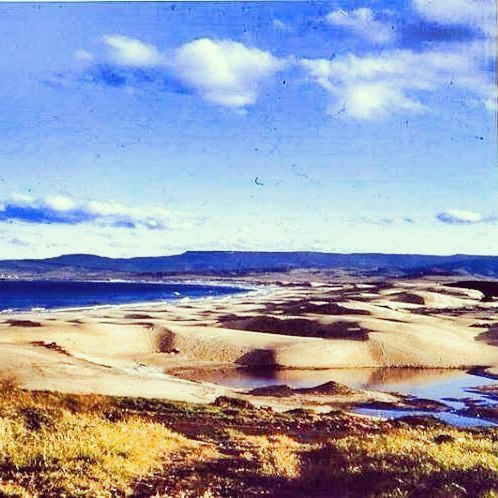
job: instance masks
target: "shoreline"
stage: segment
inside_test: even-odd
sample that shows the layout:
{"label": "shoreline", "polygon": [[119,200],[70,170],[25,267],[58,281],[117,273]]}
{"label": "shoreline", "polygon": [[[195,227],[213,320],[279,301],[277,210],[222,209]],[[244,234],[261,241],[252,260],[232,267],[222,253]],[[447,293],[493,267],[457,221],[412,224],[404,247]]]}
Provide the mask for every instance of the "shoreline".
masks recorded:
{"label": "shoreline", "polygon": [[[262,286],[250,288],[237,285],[221,285],[212,282],[206,283],[200,281],[195,283],[175,282],[168,283],[162,282],[154,282],[155,285],[187,285],[231,289],[241,289],[230,294],[199,296],[193,296],[175,297],[170,299],[149,301],[135,301],[124,303],[117,303],[103,304],[84,306],[75,306],[59,308],[54,308],[36,307],[29,309],[0,309],[0,317],[8,315],[22,315],[32,313],[56,313],[78,311],[108,309],[120,309],[124,307],[135,306],[144,306],[142,307],[161,305],[165,305],[169,303],[177,303],[181,301],[193,300],[198,301],[212,299],[219,299],[228,298],[242,294],[248,295],[249,293],[263,291]],[[114,283],[109,281],[70,281],[72,282],[91,283],[95,282],[102,283]],[[127,283],[131,284],[144,283],[151,283],[153,282],[121,281],[115,283]],[[35,280],[21,280],[27,282],[42,282]]]}

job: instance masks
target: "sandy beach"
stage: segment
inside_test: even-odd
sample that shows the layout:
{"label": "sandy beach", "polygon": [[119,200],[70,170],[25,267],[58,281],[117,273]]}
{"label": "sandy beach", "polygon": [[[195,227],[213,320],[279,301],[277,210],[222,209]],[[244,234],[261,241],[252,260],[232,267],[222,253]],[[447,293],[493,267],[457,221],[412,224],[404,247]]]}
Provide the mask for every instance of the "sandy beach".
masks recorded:
{"label": "sandy beach", "polygon": [[[0,321],[0,374],[16,376],[21,385],[29,389],[144,397],[194,402],[211,402],[220,396],[249,397],[253,403],[277,406],[320,404],[312,393],[297,395],[285,400],[264,396],[248,395],[246,390],[189,380],[188,372],[247,366],[269,366],[287,369],[362,368],[368,367],[460,368],[487,367],[492,374],[498,369],[498,353],[495,343],[486,332],[498,303],[482,301],[482,294],[477,291],[444,286],[430,279],[367,284],[331,281],[323,277],[312,282],[303,281],[303,275],[289,275],[285,281],[268,278],[245,282],[261,289],[229,297],[78,310],[2,314]],[[347,395],[330,392],[319,398],[328,404],[370,401],[396,402],[391,395],[378,392],[358,391]]]}

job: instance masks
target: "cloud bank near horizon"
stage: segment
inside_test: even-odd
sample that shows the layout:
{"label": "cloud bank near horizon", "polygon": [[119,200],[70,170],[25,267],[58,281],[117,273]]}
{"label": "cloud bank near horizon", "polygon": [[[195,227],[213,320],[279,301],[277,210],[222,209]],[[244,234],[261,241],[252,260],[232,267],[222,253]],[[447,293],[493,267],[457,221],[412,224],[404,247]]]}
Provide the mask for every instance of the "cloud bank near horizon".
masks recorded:
{"label": "cloud bank near horizon", "polygon": [[[80,202],[67,195],[52,195],[44,197],[36,197],[20,194],[14,194],[10,198],[0,201],[0,222],[20,222],[36,224],[49,224],[76,225],[86,223],[92,223],[102,226],[133,229],[134,228],[144,228],[150,230],[168,230],[190,228],[200,222],[202,218],[173,211],[163,207],[159,207],[147,209],[131,207],[115,202],[105,202],[93,200]],[[447,224],[473,224],[496,221],[494,217],[486,217],[477,212],[463,209],[448,209],[435,214],[435,219],[439,222]],[[409,216],[387,216],[380,214],[374,215],[363,215],[347,218],[348,223],[385,225],[396,223],[414,224],[421,221]]]}
{"label": "cloud bank near horizon", "polygon": [[487,218],[480,213],[473,211],[466,210],[460,209],[448,209],[448,210],[441,212],[436,215],[436,219],[441,222],[447,224],[454,224],[461,225],[481,223],[487,223],[495,221],[495,218],[491,217]]}
{"label": "cloud bank near horizon", "polygon": [[112,202],[91,201],[79,202],[68,196],[62,195],[55,195],[42,198],[35,198],[30,196],[15,194],[8,199],[0,203],[0,222],[20,222],[38,224],[51,224],[74,225],[85,223],[93,223],[98,225],[132,229],[141,227],[151,230],[165,230],[185,228],[192,222],[192,218],[180,213],[176,213],[163,207],[148,209],[135,208]]}

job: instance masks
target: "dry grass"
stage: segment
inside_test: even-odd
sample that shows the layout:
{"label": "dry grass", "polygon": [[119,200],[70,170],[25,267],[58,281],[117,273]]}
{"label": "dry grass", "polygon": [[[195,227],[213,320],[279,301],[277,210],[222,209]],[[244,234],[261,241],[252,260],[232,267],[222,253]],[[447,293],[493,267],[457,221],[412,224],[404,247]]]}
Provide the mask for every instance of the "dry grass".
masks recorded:
{"label": "dry grass", "polygon": [[[307,417],[306,413],[280,414],[240,404],[202,405],[178,404],[149,400],[112,398],[94,395],[79,396],[25,391],[17,388],[15,378],[0,379],[0,497],[119,497],[135,491],[139,497],[177,496],[181,497],[244,496],[247,488],[260,495],[363,497],[464,497],[496,498],[498,494],[498,430],[466,431],[428,422],[367,423],[342,414]],[[195,441],[170,430],[165,426],[172,426],[199,441]]]}
{"label": "dry grass", "polygon": [[265,477],[292,479],[300,477],[301,467],[300,454],[305,447],[289,437],[285,435],[259,436],[248,436],[240,432],[234,431],[229,431],[230,437],[233,443],[238,447],[243,449],[243,457],[250,462],[255,463],[260,474]]}
{"label": "dry grass", "polygon": [[430,497],[453,498],[468,496],[487,498],[498,498],[498,431],[473,432],[442,426],[407,426],[387,427],[385,431],[346,435],[333,438],[329,437],[319,442],[300,442],[285,435],[269,436],[247,435],[239,431],[229,431],[231,440],[242,452],[243,456],[261,478],[277,478],[285,488],[299,490],[305,497],[316,494],[341,497]]}
{"label": "dry grass", "polygon": [[0,383],[1,394],[0,405],[0,496],[81,496],[106,497],[125,492],[130,483],[162,466],[165,456],[181,448],[188,447],[191,442],[161,425],[137,416],[122,416],[118,411],[114,411],[111,404],[106,398],[98,396],[74,396],[44,393],[32,393],[16,389],[12,381]]}
{"label": "dry grass", "polygon": [[338,495],[391,496],[433,496],[445,497],[474,496],[487,497],[498,496],[498,433],[472,433],[451,428],[401,427],[360,438],[353,436],[329,440],[313,453],[309,454],[301,477],[313,488],[337,489]]}

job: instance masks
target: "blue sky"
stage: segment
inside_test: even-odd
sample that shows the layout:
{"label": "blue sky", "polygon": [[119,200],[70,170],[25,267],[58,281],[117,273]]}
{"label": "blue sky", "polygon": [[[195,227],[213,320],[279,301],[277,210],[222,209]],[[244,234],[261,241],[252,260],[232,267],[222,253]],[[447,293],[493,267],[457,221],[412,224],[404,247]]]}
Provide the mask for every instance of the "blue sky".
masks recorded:
{"label": "blue sky", "polygon": [[0,257],[42,257],[74,252],[121,256],[172,254],[190,249],[364,251],[498,254],[495,52],[496,9],[493,0],[448,0],[443,3],[430,0],[380,1],[370,2],[136,3],[0,4],[3,56],[0,61]]}

